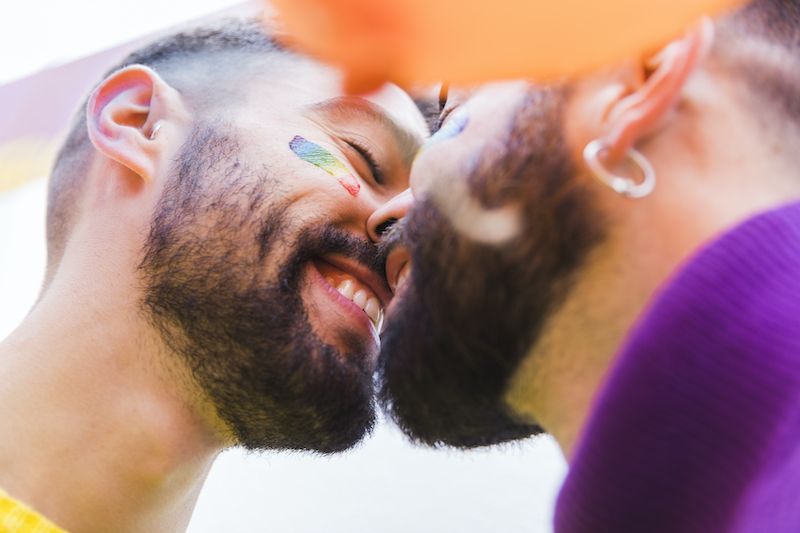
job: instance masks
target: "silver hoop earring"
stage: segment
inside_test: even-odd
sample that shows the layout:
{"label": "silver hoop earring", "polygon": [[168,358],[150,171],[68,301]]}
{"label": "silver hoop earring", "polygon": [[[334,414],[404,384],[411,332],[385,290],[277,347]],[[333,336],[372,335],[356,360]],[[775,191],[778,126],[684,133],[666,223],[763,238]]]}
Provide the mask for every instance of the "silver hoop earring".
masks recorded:
{"label": "silver hoop earring", "polygon": [[600,160],[600,154],[608,149],[607,145],[602,141],[598,139],[588,143],[583,152],[584,159],[597,178],[619,194],[628,198],[640,199],[645,197],[653,192],[656,184],[656,173],[648,159],[641,153],[633,148],[629,149],[626,155],[641,171],[643,176],[642,181],[638,183],[632,179],[620,176],[609,172]]}
{"label": "silver hoop earring", "polygon": [[150,140],[154,140],[159,131],[161,127],[161,123],[159,121],[153,128],[150,134],[149,138]]}

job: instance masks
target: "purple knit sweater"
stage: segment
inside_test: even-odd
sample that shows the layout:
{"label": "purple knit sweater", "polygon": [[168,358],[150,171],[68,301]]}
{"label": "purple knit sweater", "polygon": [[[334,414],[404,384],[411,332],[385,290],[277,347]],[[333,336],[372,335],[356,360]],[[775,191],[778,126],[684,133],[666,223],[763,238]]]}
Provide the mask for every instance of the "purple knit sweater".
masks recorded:
{"label": "purple knit sweater", "polygon": [[752,218],[712,242],[686,263],[657,296],[629,336],[596,400],[577,447],[556,507],[555,528],[556,533],[696,532],[701,533],[800,533],[800,202]]}

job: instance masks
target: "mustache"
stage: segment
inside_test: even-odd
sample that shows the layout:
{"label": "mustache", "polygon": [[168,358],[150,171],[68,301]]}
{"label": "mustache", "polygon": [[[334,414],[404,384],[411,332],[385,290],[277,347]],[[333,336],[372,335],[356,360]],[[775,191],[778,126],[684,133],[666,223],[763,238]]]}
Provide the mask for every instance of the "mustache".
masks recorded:
{"label": "mustache", "polygon": [[409,230],[408,223],[410,212],[406,217],[391,225],[387,231],[382,235],[380,240],[377,245],[378,254],[382,257],[385,265],[385,260],[394,248],[398,246],[409,243]]}
{"label": "mustache", "polygon": [[296,264],[329,254],[341,254],[360,263],[385,280],[385,269],[386,257],[391,249],[383,246],[383,239],[380,244],[376,244],[366,238],[360,237],[331,225],[325,225],[306,229],[297,236],[297,249],[292,263]]}

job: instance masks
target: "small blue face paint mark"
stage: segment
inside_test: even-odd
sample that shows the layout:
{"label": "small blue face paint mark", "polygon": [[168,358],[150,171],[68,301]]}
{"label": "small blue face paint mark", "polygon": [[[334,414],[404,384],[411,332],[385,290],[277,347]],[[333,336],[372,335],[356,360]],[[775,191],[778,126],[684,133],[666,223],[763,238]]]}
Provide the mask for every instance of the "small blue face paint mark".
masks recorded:
{"label": "small blue face paint mark", "polygon": [[454,112],[440,129],[435,134],[430,137],[426,143],[426,147],[455,137],[462,133],[468,124],[468,116],[466,109],[462,108]]}
{"label": "small blue face paint mark", "polygon": [[464,131],[468,124],[468,113],[463,107],[451,113],[444,125],[425,142],[420,148],[415,157],[415,159],[432,146],[440,142],[454,138]]}

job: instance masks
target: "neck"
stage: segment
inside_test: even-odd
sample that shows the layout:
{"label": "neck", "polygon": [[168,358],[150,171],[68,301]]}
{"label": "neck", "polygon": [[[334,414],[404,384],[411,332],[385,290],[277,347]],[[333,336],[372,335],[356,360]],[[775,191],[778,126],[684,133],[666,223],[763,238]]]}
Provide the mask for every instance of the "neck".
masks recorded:
{"label": "neck", "polygon": [[[555,438],[566,457],[570,459],[581,431],[590,414],[595,396],[602,387],[606,375],[628,334],[659,289],[692,253],[726,229],[756,213],[786,203],[785,199],[755,209],[751,204],[741,209],[740,217],[706,211],[704,220],[694,219],[693,231],[672,233],[664,237],[630,234],[624,238],[614,239],[600,250],[582,273],[570,296],[550,320],[536,346],[526,358],[515,376],[507,396],[508,403],[515,412],[538,423]],[[682,216],[676,212],[675,221]],[[800,198],[800,189],[795,197]],[[632,250],[640,252],[638,257]]]}
{"label": "neck", "polygon": [[[513,410],[529,420],[534,420],[555,438],[565,456],[569,459],[583,423],[588,415],[595,392],[600,388],[606,371],[629,327],[643,307],[649,294],[655,290],[656,285],[635,274],[636,266],[631,263],[620,263],[616,252],[622,253],[625,239],[611,238],[602,249],[597,250],[579,277],[570,295],[556,313],[551,317],[534,349],[525,359],[515,376],[507,396],[507,401]],[[609,299],[609,293],[624,294],[626,298]]]}
{"label": "neck", "polygon": [[14,377],[0,382],[0,405],[4,405],[3,422],[0,426],[0,487],[64,528],[77,531],[172,531],[186,528],[200,489],[214,458],[222,446],[196,408],[187,404],[181,380],[165,369],[157,341],[150,342],[145,324],[134,309],[125,310],[118,305],[103,307],[102,302],[124,302],[124,298],[105,298],[90,286],[64,282],[57,276],[22,325],[0,345],[0,375]]}

